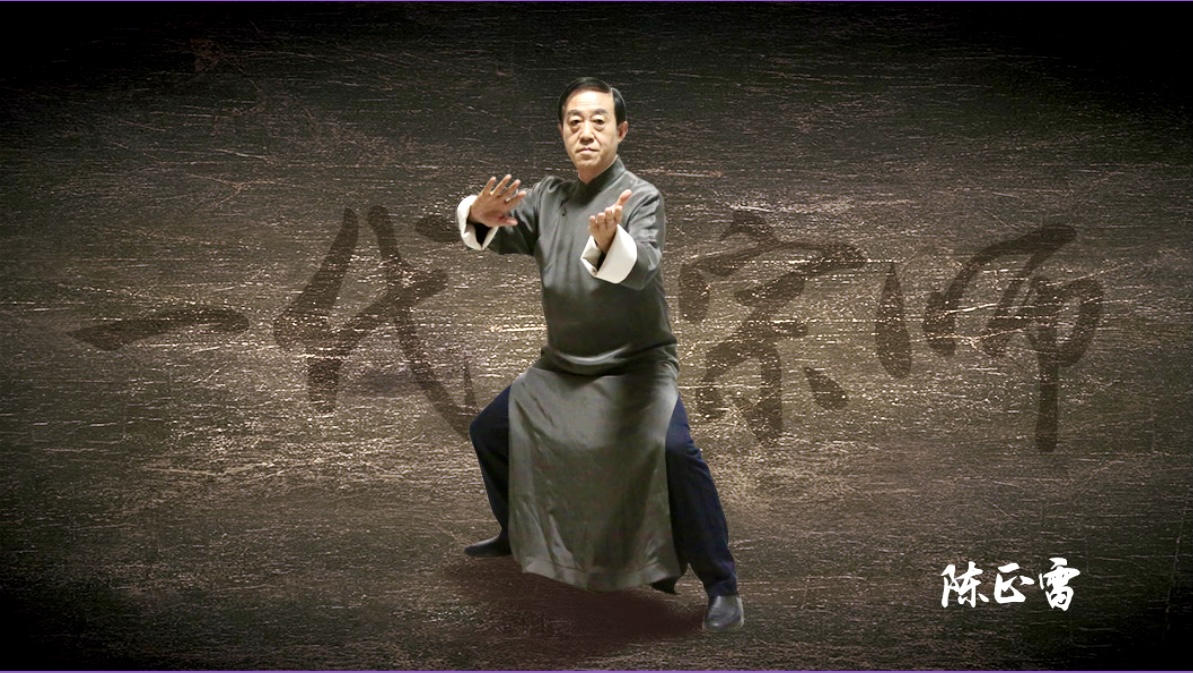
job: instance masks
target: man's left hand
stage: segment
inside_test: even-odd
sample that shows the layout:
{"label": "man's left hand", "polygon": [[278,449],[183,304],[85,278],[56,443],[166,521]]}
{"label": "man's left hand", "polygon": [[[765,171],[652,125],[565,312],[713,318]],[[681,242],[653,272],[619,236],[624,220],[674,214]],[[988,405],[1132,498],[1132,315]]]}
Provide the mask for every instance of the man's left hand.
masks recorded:
{"label": "man's left hand", "polygon": [[615,204],[607,208],[602,212],[590,217],[589,222],[589,231],[599,249],[604,253],[608,251],[623,216],[623,207],[628,201],[632,194],[631,190],[623,191]]}

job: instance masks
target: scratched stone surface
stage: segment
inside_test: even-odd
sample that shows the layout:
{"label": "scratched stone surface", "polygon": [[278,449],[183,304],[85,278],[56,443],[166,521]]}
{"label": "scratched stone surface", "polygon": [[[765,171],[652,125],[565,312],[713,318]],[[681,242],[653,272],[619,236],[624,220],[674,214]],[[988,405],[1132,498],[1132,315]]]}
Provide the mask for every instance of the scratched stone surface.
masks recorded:
{"label": "scratched stone surface", "polygon": [[[0,78],[0,599],[12,625],[0,661],[6,668],[323,669],[579,669],[1188,668],[1191,601],[1193,159],[1184,6],[696,5],[266,5],[3,6],[6,57]],[[594,595],[520,573],[510,560],[468,561],[461,547],[494,531],[466,433],[468,418],[532,361],[544,336],[532,261],[465,251],[451,230],[454,205],[491,175],[509,171],[527,181],[570,172],[552,118],[559,89],[581,73],[616,83],[630,101],[625,163],[664,192],[669,222],[665,274],[683,366],[680,387],[726,506],[748,619],[744,631],[714,637],[700,631],[703,591],[689,576],[676,597],[643,590]],[[1054,565],[1077,570],[1066,609],[1052,606]],[[972,596],[964,579],[970,561],[983,572]]]}

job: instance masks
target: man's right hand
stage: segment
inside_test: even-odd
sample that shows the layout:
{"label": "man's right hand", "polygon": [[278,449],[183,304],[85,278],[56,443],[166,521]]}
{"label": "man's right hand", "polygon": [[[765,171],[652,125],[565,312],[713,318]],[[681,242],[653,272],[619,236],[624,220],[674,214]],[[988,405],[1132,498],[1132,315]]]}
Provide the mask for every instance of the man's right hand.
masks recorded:
{"label": "man's right hand", "polygon": [[528,192],[524,190],[519,192],[520,180],[515,180],[511,183],[511,176],[507,174],[499,183],[495,177],[491,177],[472,204],[469,211],[468,219],[489,227],[512,226],[517,225],[517,220],[508,214],[525,198]]}

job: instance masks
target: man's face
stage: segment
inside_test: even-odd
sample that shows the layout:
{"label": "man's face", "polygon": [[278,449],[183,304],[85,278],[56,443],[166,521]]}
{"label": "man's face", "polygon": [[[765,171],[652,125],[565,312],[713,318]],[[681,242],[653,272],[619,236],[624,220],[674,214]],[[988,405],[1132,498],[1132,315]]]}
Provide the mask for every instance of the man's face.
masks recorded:
{"label": "man's face", "polygon": [[615,120],[614,101],[612,94],[593,90],[575,92],[564,105],[563,122],[560,127],[565,147],[582,181],[588,182],[602,173],[616,160],[618,145],[628,132],[628,122],[617,125]]}

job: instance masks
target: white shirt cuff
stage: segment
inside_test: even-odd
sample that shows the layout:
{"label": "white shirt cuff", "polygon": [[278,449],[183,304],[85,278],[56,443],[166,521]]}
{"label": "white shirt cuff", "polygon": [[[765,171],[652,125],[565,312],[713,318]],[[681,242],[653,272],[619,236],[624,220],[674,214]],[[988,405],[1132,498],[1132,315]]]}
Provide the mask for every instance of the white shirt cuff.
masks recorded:
{"label": "white shirt cuff", "polygon": [[613,283],[620,283],[627,278],[636,263],[637,255],[637,247],[633,238],[626,230],[619,226],[602,263],[600,259],[601,252],[591,235],[582,254],[582,260],[585,266],[594,277]]}
{"label": "white shirt cuff", "polygon": [[466,246],[472,249],[481,250],[486,249],[498,231],[496,227],[489,228],[484,240],[480,241],[477,236],[476,226],[468,222],[468,214],[472,205],[476,199],[477,195],[470,195],[462,200],[457,208],[457,216],[461,237]]}

